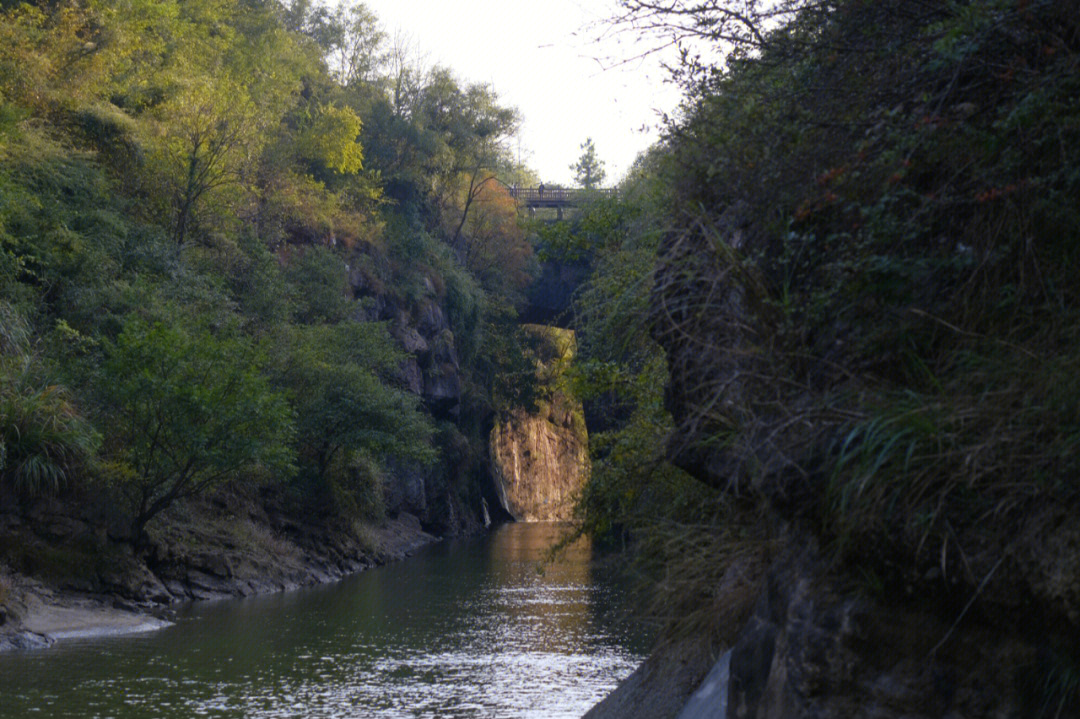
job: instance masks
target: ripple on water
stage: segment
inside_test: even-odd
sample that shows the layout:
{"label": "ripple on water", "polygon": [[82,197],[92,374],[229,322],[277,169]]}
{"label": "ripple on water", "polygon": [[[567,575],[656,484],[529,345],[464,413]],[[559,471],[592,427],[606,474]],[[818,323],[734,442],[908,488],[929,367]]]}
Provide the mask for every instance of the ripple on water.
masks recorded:
{"label": "ripple on water", "polygon": [[0,714],[6,719],[33,716],[133,719],[137,717],[370,718],[377,719],[474,717],[548,719],[580,716],[634,669],[643,656],[644,639],[611,611],[621,597],[619,587],[593,571],[587,545],[577,545],[538,575],[536,566],[560,531],[551,525],[508,525],[483,540],[436,548],[406,562],[366,573],[336,585],[284,595],[196,607],[189,618],[152,636],[67,642],[49,651],[17,656],[0,654]]}

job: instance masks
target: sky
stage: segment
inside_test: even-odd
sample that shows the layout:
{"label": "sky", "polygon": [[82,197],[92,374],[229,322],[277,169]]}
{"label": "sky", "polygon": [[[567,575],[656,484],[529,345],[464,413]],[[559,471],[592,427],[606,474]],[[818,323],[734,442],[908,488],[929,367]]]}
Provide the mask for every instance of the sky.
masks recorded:
{"label": "sky", "polygon": [[603,21],[615,13],[615,0],[364,0],[391,37],[399,30],[411,39],[428,65],[447,65],[463,82],[491,84],[504,104],[518,108],[523,124],[514,148],[524,163],[538,172],[543,182],[572,185],[573,172],[568,168],[581,155],[580,144],[592,136],[600,159],[604,161],[609,185],[623,176],[639,153],[655,142],[660,111],[674,111],[681,93],[665,81],[667,76],[656,56],[620,63],[641,53],[630,36],[610,32]]}

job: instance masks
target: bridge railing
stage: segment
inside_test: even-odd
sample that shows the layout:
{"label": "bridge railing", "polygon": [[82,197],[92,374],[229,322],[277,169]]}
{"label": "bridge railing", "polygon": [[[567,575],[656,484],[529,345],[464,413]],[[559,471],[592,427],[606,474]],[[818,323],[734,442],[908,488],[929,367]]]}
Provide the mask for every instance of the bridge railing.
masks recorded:
{"label": "bridge railing", "polygon": [[551,204],[576,205],[588,199],[614,196],[617,192],[614,188],[592,189],[541,188],[537,187],[530,188],[510,187],[509,191],[510,195],[523,204],[530,205]]}

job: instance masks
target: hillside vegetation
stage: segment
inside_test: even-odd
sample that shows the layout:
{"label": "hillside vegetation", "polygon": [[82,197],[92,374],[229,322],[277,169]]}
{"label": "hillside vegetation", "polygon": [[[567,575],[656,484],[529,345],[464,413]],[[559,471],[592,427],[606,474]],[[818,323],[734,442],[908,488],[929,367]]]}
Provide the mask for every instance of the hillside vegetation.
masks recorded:
{"label": "hillside vegetation", "polygon": [[494,178],[520,175],[503,146],[518,120],[487,86],[461,84],[447,69],[425,67],[380,32],[376,18],[361,5],[333,10],[307,2],[227,0],[77,0],[0,3],[0,496],[9,512],[27,513],[46,500],[99,509],[112,537],[142,545],[147,526],[178,501],[221,488],[280,497],[294,514],[333,520],[377,519],[404,506],[439,531],[458,531],[478,522],[490,413],[518,391],[507,378],[532,376],[512,317],[520,288],[529,280],[530,247],[518,225],[514,203]]}
{"label": "hillside vegetation", "polygon": [[[689,51],[677,71],[688,97],[663,142],[638,164],[619,200],[597,206],[580,222],[576,240],[599,255],[599,271],[581,301],[581,388],[612,423],[594,441],[594,480],[582,506],[587,527],[635,546],[640,570],[672,638],[709,630],[719,646],[734,646],[732,690],[750,716],[827,716],[900,715],[904,705],[929,715],[984,716],[991,705],[1024,716],[1075,716],[1080,672],[1080,531],[1077,475],[1080,439],[1080,284],[1080,16],[1076,2],[1025,0],[930,2],[648,3],[629,0],[621,21],[729,53],[720,65]],[[738,665],[739,650],[763,626],[777,627],[776,661],[788,678]],[[910,693],[893,705],[868,689],[883,673]],[[879,616],[849,630],[827,629],[839,616]],[[747,685],[790,699],[784,714]],[[838,638],[826,650],[807,626]],[[952,694],[925,683],[947,675]],[[995,677],[993,689],[979,686],[978,670]],[[907,629],[881,633],[887,622]]]}

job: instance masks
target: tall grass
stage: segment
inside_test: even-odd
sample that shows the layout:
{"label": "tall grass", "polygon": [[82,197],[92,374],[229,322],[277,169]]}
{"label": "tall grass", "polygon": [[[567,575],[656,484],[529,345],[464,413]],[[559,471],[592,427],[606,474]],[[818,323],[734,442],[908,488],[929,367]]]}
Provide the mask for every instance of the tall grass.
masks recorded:
{"label": "tall grass", "polygon": [[29,370],[25,365],[7,377],[0,391],[0,441],[5,451],[5,463],[0,469],[0,478],[21,495],[31,497],[57,493],[71,482],[74,472],[92,456],[99,442],[98,433],[77,413],[66,388],[52,384],[34,386],[29,379]]}
{"label": "tall grass", "polygon": [[37,359],[31,352],[29,327],[19,313],[7,303],[0,302],[0,481],[22,496],[31,497],[57,493],[69,483],[74,472],[92,457],[101,439],[93,427],[79,415],[65,387],[40,380]]}
{"label": "tall grass", "polygon": [[643,597],[645,613],[660,625],[662,641],[675,642],[689,638],[704,639],[715,645],[730,645],[738,635],[759,596],[769,559],[777,547],[777,542],[766,535],[764,523],[755,526],[746,522],[746,514],[739,517],[729,516],[730,521],[690,524],[667,520],[655,520],[637,527],[634,535],[637,539],[634,554],[647,588]]}

